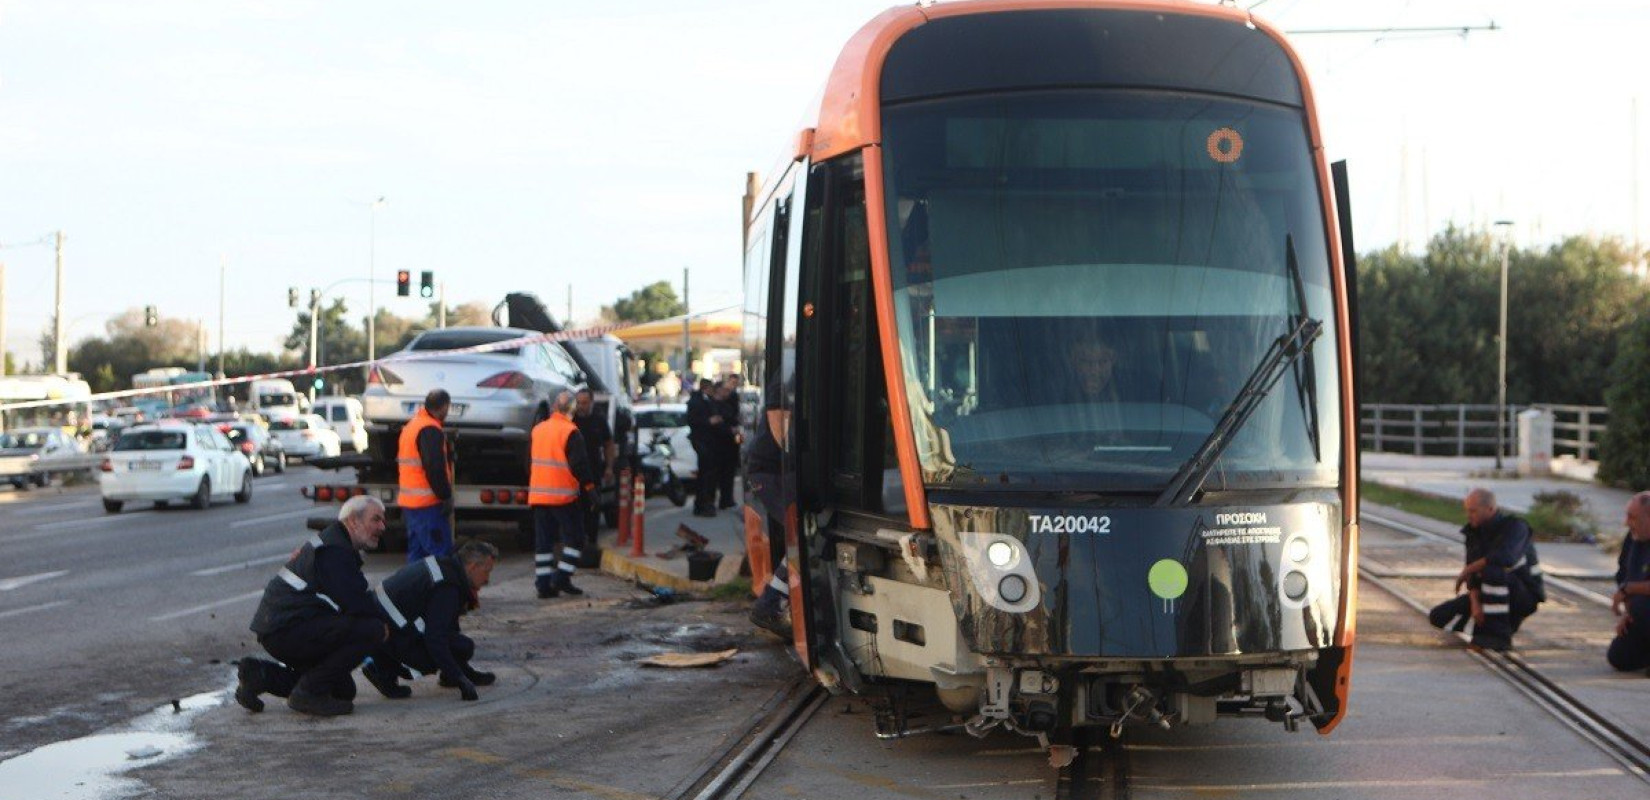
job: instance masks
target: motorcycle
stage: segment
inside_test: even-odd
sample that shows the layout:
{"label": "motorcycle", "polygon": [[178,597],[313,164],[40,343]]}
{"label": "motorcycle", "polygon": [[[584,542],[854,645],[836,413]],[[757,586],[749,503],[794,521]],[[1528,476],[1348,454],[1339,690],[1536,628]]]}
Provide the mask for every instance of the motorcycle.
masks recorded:
{"label": "motorcycle", "polygon": [[648,495],[663,494],[677,507],[685,506],[688,496],[687,487],[670,466],[675,452],[669,442],[669,435],[664,432],[656,432],[640,447],[639,458],[643,474],[645,489]]}

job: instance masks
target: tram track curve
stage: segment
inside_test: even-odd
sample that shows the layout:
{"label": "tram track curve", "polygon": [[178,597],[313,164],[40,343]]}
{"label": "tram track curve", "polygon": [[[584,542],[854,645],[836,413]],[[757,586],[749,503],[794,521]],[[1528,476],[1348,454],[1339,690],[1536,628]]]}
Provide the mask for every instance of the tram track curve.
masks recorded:
{"label": "tram track curve", "polygon": [[[1621,765],[1630,774],[1650,785],[1650,745],[1619,726],[1565,689],[1513,651],[1504,652],[1471,649],[1467,652],[1483,666]],[[1369,582],[1424,617],[1428,616],[1430,608],[1398,585],[1392,576],[1382,576],[1360,564],[1360,579]],[[1568,581],[1548,577],[1548,586],[1592,602],[1597,602],[1598,593]],[[1451,537],[1443,536],[1373,515],[1364,515],[1366,520],[1385,526],[1445,541],[1452,541]],[[1453,633],[1465,643],[1468,637]]]}

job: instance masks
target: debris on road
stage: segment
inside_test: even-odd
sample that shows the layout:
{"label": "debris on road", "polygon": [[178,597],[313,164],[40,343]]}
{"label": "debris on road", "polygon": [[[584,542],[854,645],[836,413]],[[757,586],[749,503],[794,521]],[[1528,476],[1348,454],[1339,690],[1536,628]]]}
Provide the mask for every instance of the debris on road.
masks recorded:
{"label": "debris on road", "polygon": [[730,659],[740,651],[736,648],[721,651],[704,653],[662,653],[640,659],[638,663],[647,666],[670,668],[695,668],[716,666]]}

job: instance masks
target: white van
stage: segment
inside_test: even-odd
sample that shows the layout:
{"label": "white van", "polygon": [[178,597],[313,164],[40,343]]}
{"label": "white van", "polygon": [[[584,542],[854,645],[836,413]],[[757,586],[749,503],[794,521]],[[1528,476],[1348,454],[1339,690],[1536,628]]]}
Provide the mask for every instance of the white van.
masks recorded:
{"label": "white van", "polygon": [[314,401],[311,413],[320,417],[338,434],[342,450],[361,452],[366,450],[368,441],[362,402],[355,397],[333,396],[322,396]]}
{"label": "white van", "polygon": [[307,398],[298,393],[291,381],[283,379],[265,379],[251,382],[248,391],[248,404],[250,409],[270,420],[282,417],[290,417],[306,412],[308,407]]}

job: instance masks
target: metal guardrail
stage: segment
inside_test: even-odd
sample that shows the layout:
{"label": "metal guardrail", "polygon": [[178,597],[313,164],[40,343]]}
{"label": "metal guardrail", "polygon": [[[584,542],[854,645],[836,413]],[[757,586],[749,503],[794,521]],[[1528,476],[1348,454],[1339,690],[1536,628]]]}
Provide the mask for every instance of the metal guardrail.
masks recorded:
{"label": "metal guardrail", "polygon": [[[1492,404],[1450,404],[1428,405],[1398,404],[1365,404],[1360,407],[1360,441],[1366,451],[1442,456],[1494,455],[1496,446],[1496,406]],[[1504,438],[1507,458],[1514,455],[1517,447],[1517,414],[1529,407],[1548,411],[1554,415],[1554,455],[1570,454],[1583,461],[1596,460],[1599,443],[1607,429],[1608,408],[1601,406],[1534,404],[1530,406],[1509,405],[1506,412]]]}

